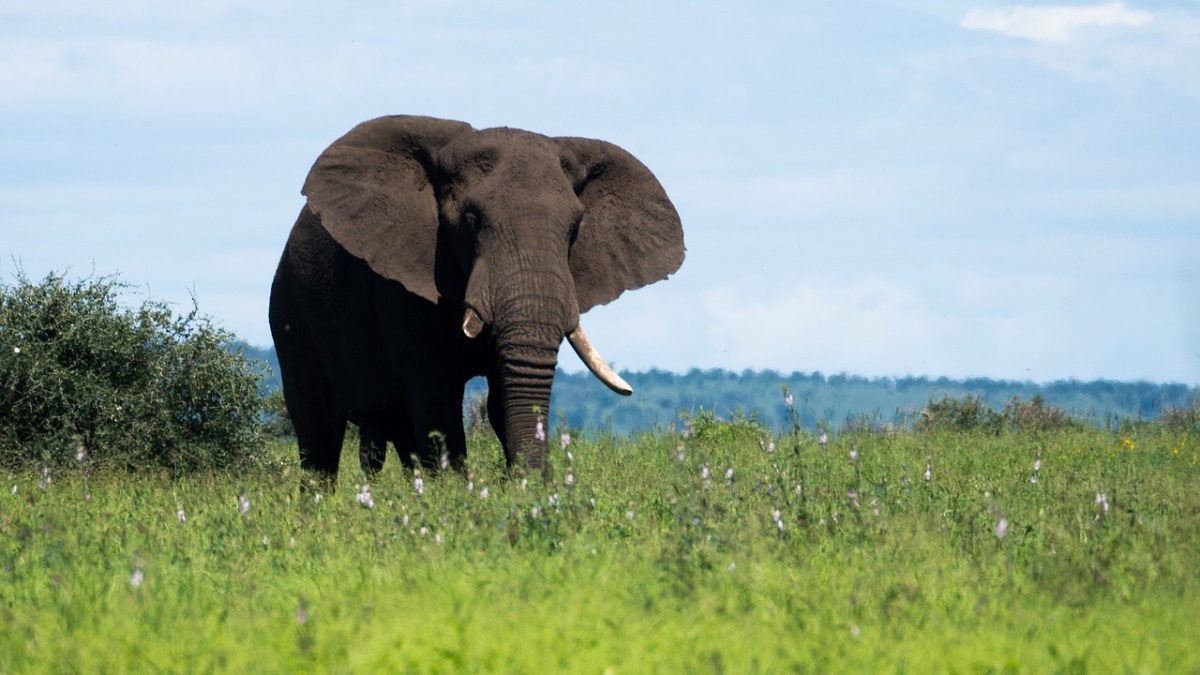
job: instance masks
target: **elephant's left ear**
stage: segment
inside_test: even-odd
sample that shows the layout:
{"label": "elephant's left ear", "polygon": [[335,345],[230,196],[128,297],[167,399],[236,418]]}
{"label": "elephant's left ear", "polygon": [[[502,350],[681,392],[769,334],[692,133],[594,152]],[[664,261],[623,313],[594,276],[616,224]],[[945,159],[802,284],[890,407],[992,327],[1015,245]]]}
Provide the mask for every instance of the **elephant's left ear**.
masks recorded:
{"label": "elephant's left ear", "polygon": [[566,157],[576,164],[575,190],[585,209],[577,238],[571,250],[570,267],[575,281],[579,312],[613,301],[624,292],[664,279],[679,268],[684,258],[685,248],[680,218],[662,186],[649,169],[632,155],[616,145],[598,140],[579,138],[556,138]]}

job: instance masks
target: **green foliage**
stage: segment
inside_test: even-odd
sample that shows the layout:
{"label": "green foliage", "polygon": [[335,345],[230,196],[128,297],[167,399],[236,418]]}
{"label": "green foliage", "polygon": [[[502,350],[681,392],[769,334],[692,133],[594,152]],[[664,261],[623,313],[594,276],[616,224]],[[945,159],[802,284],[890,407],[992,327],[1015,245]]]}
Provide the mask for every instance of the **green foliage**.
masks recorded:
{"label": "green foliage", "polygon": [[1023,401],[1017,397],[1012,398],[1006,405],[1002,413],[1004,421],[1013,429],[1047,431],[1080,426],[1080,422],[1055,406],[1049,405],[1041,395],[1035,395],[1030,401]]}
{"label": "green foliage", "polygon": [[260,401],[257,372],[239,353],[229,350],[233,337],[197,314],[195,307],[188,315],[176,318],[165,304],[145,300],[135,311],[120,307],[117,296],[128,287],[109,276],[71,282],[53,273],[36,285],[18,273],[15,284],[0,284],[0,465],[114,464],[135,469],[163,467],[175,472],[230,465],[247,460],[260,446]]}
{"label": "green foliage", "polygon": [[685,420],[684,424],[685,434],[696,441],[713,445],[720,445],[734,443],[743,443],[748,440],[758,439],[768,434],[758,421],[756,412],[748,417],[739,407],[727,420],[719,419],[715,412],[701,407],[697,416]]}
{"label": "green foliage", "polygon": [[921,432],[953,431],[958,432],[977,431],[998,434],[1005,430],[1045,431],[1079,427],[1083,424],[1058,408],[1048,404],[1039,394],[1028,401],[1023,401],[1018,397],[1012,397],[1001,411],[992,410],[981,398],[969,395],[957,399],[945,395],[939,400],[930,399],[914,423],[914,430]]}
{"label": "green foliage", "polygon": [[271,391],[263,397],[263,409],[265,414],[264,431],[267,435],[276,438],[285,438],[294,437],[295,431],[286,404],[285,398],[282,389],[276,389]]}
{"label": "green foliage", "polygon": [[555,445],[555,481],[506,477],[500,447],[489,433],[471,437],[469,475],[415,476],[391,461],[368,487],[355,472],[357,448],[347,442],[337,494],[299,496],[294,444],[270,445],[285,466],[134,480],[122,471],[52,473],[0,468],[0,671],[448,672],[1196,672],[1200,667],[1194,608],[1200,604],[1200,431],[1145,427],[1132,436],[1084,426],[1041,431],[833,432],[825,442],[801,428],[764,444],[750,426],[705,418],[706,436],[664,432],[621,438],[608,433]]}
{"label": "green foliage", "polygon": [[998,434],[1002,428],[1004,420],[1003,415],[992,410],[978,397],[967,395],[960,398],[955,398],[945,395],[939,401],[931,399],[914,424],[915,430],[927,432],[938,431],[967,431],[982,430]]}
{"label": "green foliage", "polygon": [[1163,414],[1161,422],[1166,428],[1175,431],[1200,431],[1200,401],[1195,401],[1189,406],[1169,406]]}

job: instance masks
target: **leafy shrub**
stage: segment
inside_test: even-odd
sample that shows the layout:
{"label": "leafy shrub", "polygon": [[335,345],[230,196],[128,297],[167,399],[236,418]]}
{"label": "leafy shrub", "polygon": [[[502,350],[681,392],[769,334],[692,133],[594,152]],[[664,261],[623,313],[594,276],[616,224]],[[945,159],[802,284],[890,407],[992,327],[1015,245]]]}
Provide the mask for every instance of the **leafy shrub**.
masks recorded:
{"label": "leafy shrub", "polygon": [[1002,414],[1007,424],[1016,430],[1029,430],[1044,431],[1082,427],[1081,423],[1056,406],[1049,405],[1041,395],[1036,395],[1028,401],[1023,401],[1018,397],[1013,397],[1006,406]]}
{"label": "leafy shrub", "polygon": [[961,432],[965,431],[984,430],[998,434],[1003,427],[1004,417],[986,405],[982,399],[968,394],[959,399],[944,394],[941,400],[935,401],[931,398],[916,420],[914,426],[915,430],[920,432],[949,431]]}
{"label": "leafy shrub", "polygon": [[702,406],[697,415],[685,421],[685,430],[688,436],[698,441],[709,442],[718,445],[759,439],[768,434],[758,420],[757,413],[751,413],[748,418],[740,408],[735,410],[728,420],[719,419],[713,410],[705,410]]}
{"label": "leafy shrub", "polygon": [[177,319],[164,303],[145,300],[136,311],[121,307],[116,300],[129,286],[108,276],[71,282],[53,273],[38,284],[31,283],[18,271],[15,285],[0,284],[0,465],[87,462],[122,465],[134,469],[164,467],[176,473],[209,466],[227,466],[250,458],[261,444],[262,406],[255,367],[230,347],[234,338],[193,311]]}
{"label": "leafy shrub", "polygon": [[263,400],[263,404],[265,416],[264,429],[265,433],[271,437],[280,438],[294,437],[295,433],[294,427],[287,409],[284,395],[281,388],[276,388],[266,395]]}
{"label": "leafy shrub", "polygon": [[931,400],[921,412],[913,426],[917,432],[946,431],[981,431],[999,434],[1006,429],[1017,431],[1043,431],[1080,427],[1081,423],[1056,406],[1049,405],[1040,394],[1025,402],[1018,397],[1012,397],[1001,412],[991,408],[980,398],[969,394],[957,399],[944,395],[941,400]]}
{"label": "leafy shrub", "polygon": [[1163,412],[1160,422],[1168,430],[1183,432],[1200,430],[1200,401],[1193,401],[1190,407],[1182,407],[1168,406]]}

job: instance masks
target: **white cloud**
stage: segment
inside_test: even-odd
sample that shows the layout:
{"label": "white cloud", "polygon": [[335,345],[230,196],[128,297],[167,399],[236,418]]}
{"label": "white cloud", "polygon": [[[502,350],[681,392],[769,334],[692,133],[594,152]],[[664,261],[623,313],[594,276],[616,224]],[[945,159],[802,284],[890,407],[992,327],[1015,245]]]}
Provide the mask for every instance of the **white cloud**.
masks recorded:
{"label": "white cloud", "polygon": [[965,29],[995,31],[1010,37],[1018,37],[1037,42],[1068,42],[1081,30],[1096,28],[1137,27],[1149,22],[1153,17],[1151,13],[1127,8],[1122,2],[1098,5],[1082,6],[1051,5],[1034,7],[1022,5],[993,10],[973,9],[967,12],[960,24]]}

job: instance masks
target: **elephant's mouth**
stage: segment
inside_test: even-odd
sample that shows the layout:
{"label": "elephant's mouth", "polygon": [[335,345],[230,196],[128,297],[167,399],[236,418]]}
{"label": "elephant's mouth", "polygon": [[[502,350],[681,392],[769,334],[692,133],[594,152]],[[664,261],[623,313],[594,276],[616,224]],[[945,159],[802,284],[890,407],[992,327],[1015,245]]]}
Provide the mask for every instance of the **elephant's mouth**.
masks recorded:
{"label": "elephant's mouth", "polygon": [[[613,391],[627,397],[633,393],[632,387],[611,368],[592,345],[581,325],[566,334],[568,342],[593,375]],[[485,322],[476,310],[469,306],[465,309],[462,327],[463,333],[469,338],[475,339],[483,330]]]}

